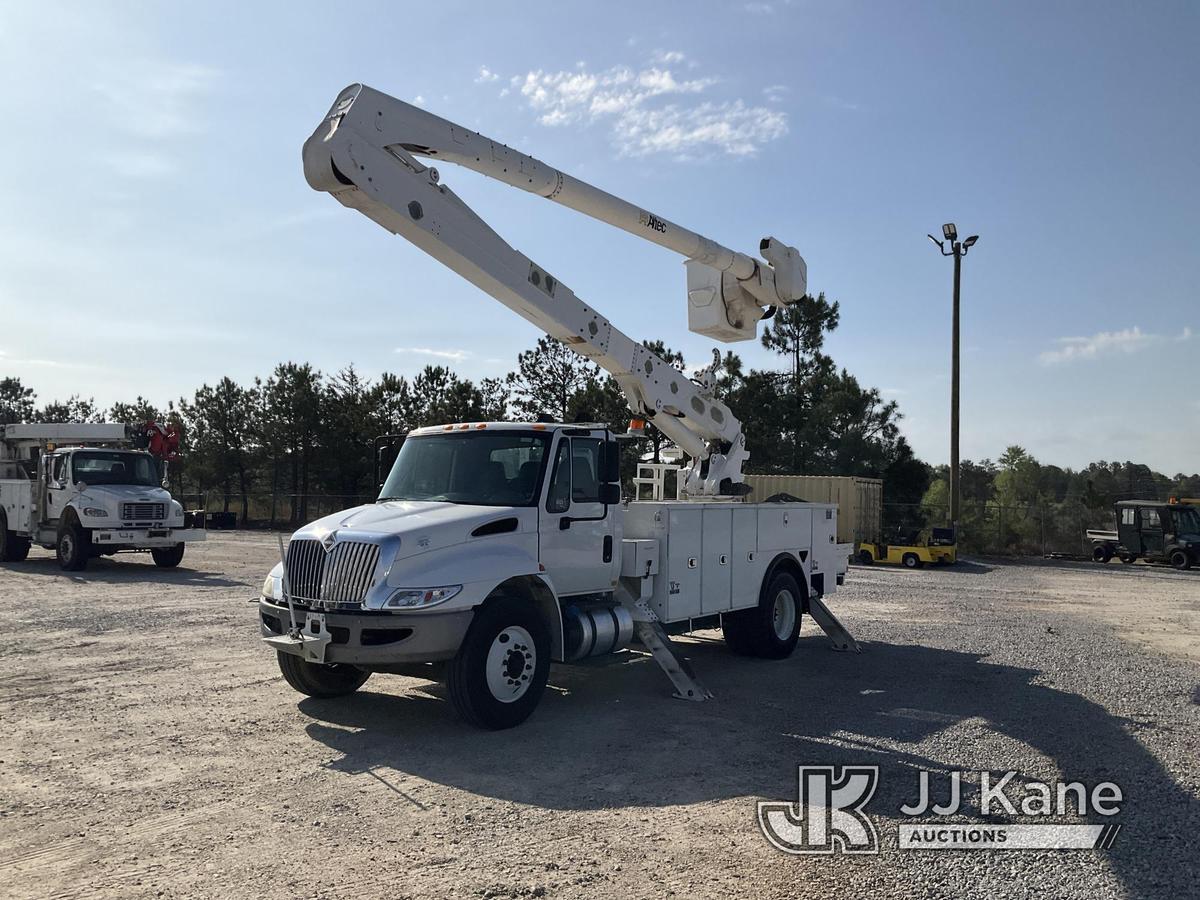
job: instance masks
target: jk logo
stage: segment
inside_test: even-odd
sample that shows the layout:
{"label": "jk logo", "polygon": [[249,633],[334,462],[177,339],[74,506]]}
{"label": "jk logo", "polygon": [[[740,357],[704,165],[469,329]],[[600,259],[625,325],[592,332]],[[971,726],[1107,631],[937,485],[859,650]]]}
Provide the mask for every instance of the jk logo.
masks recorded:
{"label": "jk logo", "polygon": [[798,803],[760,801],[757,805],[758,824],[765,837],[778,849],[790,854],[831,854],[835,852],[865,854],[877,854],[879,849],[876,828],[862,811],[878,786],[879,766],[799,766]]}

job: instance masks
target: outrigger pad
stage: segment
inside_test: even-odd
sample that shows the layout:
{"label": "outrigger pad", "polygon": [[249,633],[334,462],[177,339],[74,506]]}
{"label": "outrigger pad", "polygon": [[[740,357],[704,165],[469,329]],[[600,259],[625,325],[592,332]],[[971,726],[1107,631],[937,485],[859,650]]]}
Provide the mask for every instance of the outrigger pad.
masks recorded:
{"label": "outrigger pad", "polygon": [[830,639],[834,650],[841,651],[852,651],[861,653],[862,649],[853,637],[824,603],[820,597],[815,596],[808,599],[809,612],[814,621],[820,626]]}

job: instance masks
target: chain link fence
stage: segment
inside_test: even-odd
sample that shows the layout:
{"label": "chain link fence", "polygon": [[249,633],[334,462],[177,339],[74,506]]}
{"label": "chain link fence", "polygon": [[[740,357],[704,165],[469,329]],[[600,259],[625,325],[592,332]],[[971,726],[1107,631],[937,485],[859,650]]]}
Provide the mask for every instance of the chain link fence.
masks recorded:
{"label": "chain link fence", "polygon": [[[964,554],[1011,556],[1057,556],[1090,558],[1091,547],[1084,534],[1087,529],[1116,529],[1115,517],[1111,507],[1096,510],[1078,502],[1068,501],[1020,506],[1004,506],[991,503],[963,505],[959,533],[959,551]],[[186,510],[231,514],[223,519],[227,527],[258,529],[295,528],[331,513],[374,501],[374,494],[338,495],[328,494],[252,493],[247,496],[244,517],[242,495],[214,491],[176,495]],[[916,540],[923,528],[945,524],[949,511],[941,505],[883,503],[884,541],[895,543]],[[209,516],[210,527],[222,520]]]}
{"label": "chain link fence", "polygon": [[[1007,506],[990,503],[964,503],[961,510],[958,539],[960,553],[982,555],[1091,557],[1091,547],[1084,533],[1089,529],[1116,529],[1115,515],[1111,507],[1096,509],[1079,502],[1069,500],[1021,506]],[[884,503],[885,540],[912,537],[912,523],[940,526],[948,522],[948,509],[942,505]],[[887,525],[895,522],[910,523],[907,529]]]}

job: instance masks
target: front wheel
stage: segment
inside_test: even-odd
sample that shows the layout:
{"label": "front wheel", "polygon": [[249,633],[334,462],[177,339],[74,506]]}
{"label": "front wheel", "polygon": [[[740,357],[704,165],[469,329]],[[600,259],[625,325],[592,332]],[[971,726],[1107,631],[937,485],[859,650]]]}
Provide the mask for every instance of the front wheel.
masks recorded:
{"label": "front wheel", "polygon": [[1124,564],[1128,565],[1132,564],[1136,561],[1136,557],[1132,554],[1128,553],[1121,553],[1120,556],[1120,561]]}
{"label": "front wheel", "polygon": [[787,572],[777,572],[764,587],[758,606],[722,616],[722,628],[727,646],[736,653],[770,659],[783,659],[791,655],[797,643],[801,623],[803,595],[795,578]]}
{"label": "front wheel", "polygon": [[66,571],[79,571],[85,569],[89,557],[90,543],[85,536],[82,528],[76,523],[72,523],[61,529],[59,533],[56,548],[56,553],[60,568]]}
{"label": "front wheel", "polygon": [[550,639],[547,627],[538,611],[529,603],[513,597],[501,596],[490,601],[478,611],[457,654],[448,666],[447,681],[450,697],[459,715],[471,725],[491,730],[507,729],[518,725],[531,715],[541,697],[548,679],[550,663]]}
{"label": "front wheel", "polygon": [[858,558],[861,565],[873,565],[874,559],[871,551],[864,548],[859,551]]}
{"label": "front wheel", "polygon": [[179,565],[184,555],[185,548],[185,544],[181,542],[172,547],[164,548],[156,548],[151,550],[151,555],[156,566],[166,568],[173,568]]}
{"label": "front wheel", "polygon": [[922,563],[916,553],[905,553],[902,558],[902,562],[905,567],[912,569],[921,567]]}
{"label": "front wheel", "polygon": [[368,680],[370,673],[346,664],[321,664],[311,663],[297,656],[277,650],[277,657],[280,670],[287,683],[297,691],[316,698],[333,698],[347,695],[354,692]]}
{"label": "front wheel", "polygon": [[1169,558],[1171,565],[1178,570],[1186,570],[1191,568],[1192,562],[1188,553],[1182,549],[1176,549],[1171,554]]}

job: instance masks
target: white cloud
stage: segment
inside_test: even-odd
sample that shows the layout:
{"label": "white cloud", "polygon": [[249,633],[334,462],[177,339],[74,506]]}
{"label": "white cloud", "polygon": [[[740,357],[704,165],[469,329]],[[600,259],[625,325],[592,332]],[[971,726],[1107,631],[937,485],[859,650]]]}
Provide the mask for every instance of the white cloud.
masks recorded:
{"label": "white cloud", "polygon": [[1137,325],[1131,328],[1110,332],[1099,332],[1090,336],[1065,337],[1057,339],[1058,349],[1041,352],[1039,359],[1043,365],[1054,365],[1120,354],[1133,354],[1169,340],[1180,342],[1188,341],[1194,336],[1190,327],[1185,327],[1179,334],[1172,337],[1142,331]]}
{"label": "white cloud", "polygon": [[462,349],[444,349],[417,347],[397,347],[394,352],[400,354],[418,355],[458,362],[465,360],[473,355],[470,351]]}
{"label": "white cloud", "polygon": [[768,15],[774,13],[774,8],[770,3],[760,2],[750,2],[744,4],[743,8],[747,12],[758,15]]}
{"label": "white cloud", "polygon": [[767,101],[773,103],[781,102],[785,95],[790,92],[788,86],[781,84],[774,84],[763,88],[763,94]]}
{"label": "white cloud", "polygon": [[217,70],[202,65],[148,60],[125,60],[105,66],[91,84],[92,88],[110,108],[114,122],[125,130],[141,138],[162,139],[205,131],[202,117],[197,114],[196,103],[211,91],[218,78]]}
{"label": "white cloud", "polygon": [[664,65],[668,65],[681,63],[686,59],[685,54],[680,51],[674,50],[660,50],[655,50],[652,56],[653,62]]}
{"label": "white cloud", "polygon": [[486,66],[480,66],[478,76],[474,79],[476,84],[477,83],[481,84],[494,82],[498,80],[500,76],[494,72],[493,72]]}
{"label": "white cloud", "polygon": [[712,78],[677,78],[669,68],[656,65],[638,70],[622,65],[598,72],[581,69],[554,72],[532,71],[511,81],[529,107],[537,113],[540,124],[553,127],[576,123],[608,125],[619,154],[631,157],[663,152],[684,158],[713,150],[736,156],[752,155],[763,144],[787,133],[787,118],[783,112],[765,107],[748,105],[740,99],[725,102],[700,98],[718,82]]}

